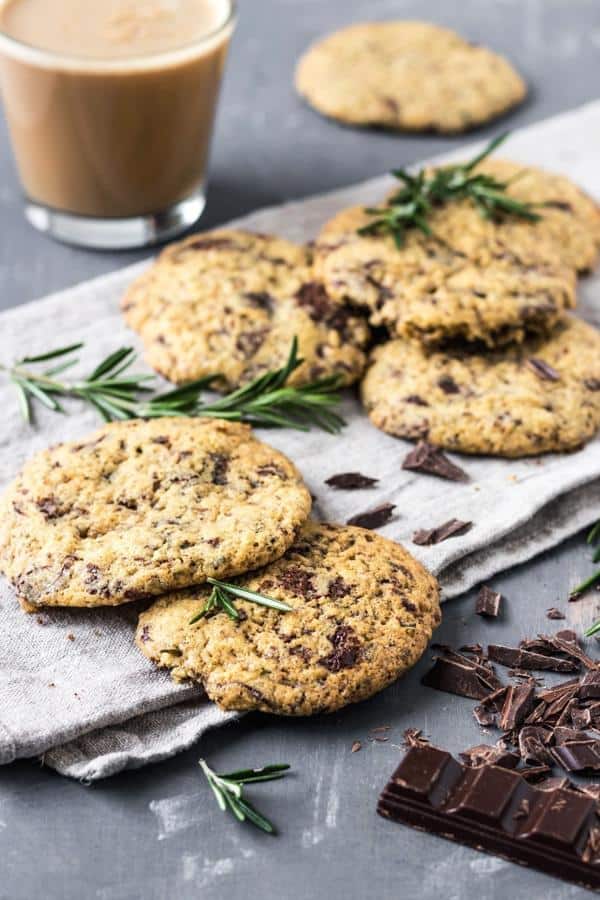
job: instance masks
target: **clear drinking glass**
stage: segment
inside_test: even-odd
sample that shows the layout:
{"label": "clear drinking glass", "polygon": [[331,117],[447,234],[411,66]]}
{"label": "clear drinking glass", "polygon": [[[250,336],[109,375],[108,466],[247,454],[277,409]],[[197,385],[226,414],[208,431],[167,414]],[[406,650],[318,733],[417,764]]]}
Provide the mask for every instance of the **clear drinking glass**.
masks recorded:
{"label": "clear drinking glass", "polygon": [[26,198],[25,214],[32,226],[70,244],[109,249],[141,247],[173,237],[189,227],[201,216],[205,203],[205,181],[215,113],[227,51],[235,23],[235,2],[223,0],[223,20],[214,31],[177,50],[130,58],[93,59],[55,53],[24,44],[0,32],[0,84],[16,162]]}

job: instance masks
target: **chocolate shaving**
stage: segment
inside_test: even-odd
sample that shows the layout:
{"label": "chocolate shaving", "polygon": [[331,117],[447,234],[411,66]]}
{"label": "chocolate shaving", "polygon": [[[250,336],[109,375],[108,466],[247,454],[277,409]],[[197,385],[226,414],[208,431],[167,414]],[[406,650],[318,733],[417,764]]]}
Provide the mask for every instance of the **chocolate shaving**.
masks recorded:
{"label": "chocolate shaving", "polygon": [[341,490],[352,490],[368,488],[377,483],[379,479],[366,476],[358,472],[339,473],[325,480],[325,483],[331,487]]}
{"label": "chocolate shaving", "polygon": [[575,661],[548,656],[522,649],[493,644],[488,646],[488,655],[490,659],[505,666],[536,670],[547,670],[567,673],[579,670],[579,666]]}
{"label": "chocolate shaving", "polygon": [[558,609],[554,607],[552,607],[547,610],[546,615],[548,619],[555,620],[562,620],[567,617]]}
{"label": "chocolate shaving", "polygon": [[510,730],[523,723],[526,718],[532,710],[534,705],[535,687],[530,684],[521,684],[519,685],[510,685],[508,688],[499,721],[500,728],[504,730]]}
{"label": "chocolate shaving", "polygon": [[370,510],[352,517],[347,522],[348,525],[362,527],[368,529],[375,529],[381,527],[387,523],[391,518],[396,505],[389,503],[385,503]]}
{"label": "chocolate shaving", "polygon": [[402,465],[402,469],[433,475],[450,481],[461,482],[469,481],[469,477],[463,469],[451,462],[441,450],[423,439],[409,453],[404,460]]}
{"label": "chocolate shaving", "polygon": [[600,741],[588,740],[569,741],[551,749],[551,753],[554,760],[564,769],[568,772],[600,771]]}
{"label": "chocolate shaving", "polygon": [[560,373],[543,360],[539,358],[532,357],[527,360],[528,367],[542,380],[550,381],[554,382],[560,380]]}
{"label": "chocolate shaving", "polygon": [[490,693],[495,691],[502,686],[492,668],[469,659],[465,656],[452,652],[437,657],[433,666],[425,675],[421,681],[425,685],[446,692],[473,699],[480,700],[486,699]]}
{"label": "chocolate shaving", "polygon": [[517,754],[496,745],[477,745],[460,753],[459,756],[468,767],[479,767],[485,765],[496,765],[512,769],[516,768],[520,760]]}
{"label": "chocolate shaving", "polygon": [[415,544],[421,546],[427,546],[437,544],[454,536],[462,535],[468,532],[473,527],[473,522],[466,522],[455,519],[451,519],[443,524],[434,528],[429,530],[421,529],[415,532],[412,539]]}
{"label": "chocolate shaving", "polygon": [[492,590],[489,586],[483,585],[480,589],[476,599],[475,614],[488,617],[496,617],[499,615],[502,599],[503,599],[501,594]]}
{"label": "chocolate shaving", "polygon": [[583,700],[600,698],[600,671],[588,671],[581,681],[578,693],[579,698]]}

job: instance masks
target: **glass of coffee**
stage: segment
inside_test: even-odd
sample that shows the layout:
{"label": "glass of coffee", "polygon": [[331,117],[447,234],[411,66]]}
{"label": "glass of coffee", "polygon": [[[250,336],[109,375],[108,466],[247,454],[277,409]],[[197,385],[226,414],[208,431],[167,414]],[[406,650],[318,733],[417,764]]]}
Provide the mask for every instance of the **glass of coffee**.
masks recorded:
{"label": "glass of coffee", "polygon": [[70,243],[101,248],[133,248],[159,242],[179,234],[200,218],[205,202],[205,180],[215,112],[225,60],[235,20],[235,3],[231,0],[0,0],[0,86],[19,174],[26,197],[26,217],[37,228]]}

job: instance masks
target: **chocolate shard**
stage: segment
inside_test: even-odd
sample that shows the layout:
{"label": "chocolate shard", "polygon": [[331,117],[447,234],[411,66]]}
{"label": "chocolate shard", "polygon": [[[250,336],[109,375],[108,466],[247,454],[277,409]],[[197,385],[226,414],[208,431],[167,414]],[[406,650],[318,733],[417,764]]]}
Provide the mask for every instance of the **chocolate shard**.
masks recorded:
{"label": "chocolate shard", "polygon": [[584,730],[592,726],[592,716],[590,708],[584,708],[575,706],[571,710],[571,721],[575,729]]}
{"label": "chocolate shard", "polygon": [[542,359],[533,357],[527,360],[527,364],[532,371],[542,380],[550,381],[554,382],[560,380],[560,376],[559,372]]}
{"label": "chocolate shard", "polygon": [[583,700],[600,698],[600,670],[593,670],[587,672],[581,681],[578,693],[578,697]]}
{"label": "chocolate shard", "polygon": [[520,731],[518,737],[519,752],[523,761],[537,764],[542,763],[548,764],[552,762],[552,758],[548,749],[548,745],[552,738],[553,734],[552,730],[541,726],[529,725],[525,725]]}
{"label": "chocolate shard", "polygon": [[518,685],[510,685],[507,691],[499,721],[500,728],[507,731],[521,725],[532,710],[534,705],[535,689],[532,684],[520,684]]}
{"label": "chocolate shard", "polygon": [[507,768],[514,769],[518,766],[520,760],[519,755],[496,745],[485,745],[483,744],[472,747],[458,754],[461,759],[468,767],[477,767],[485,765],[495,765]]}
{"label": "chocolate shard", "polygon": [[574,631],[569,629],[558,631],[554,637],[564,641],[568,641],[573,643],[577,643],[577,636]]}
{"label": "chocolate shard", "polygon": [[366,476],[358,472],[347,472],[338,474],[326,479],[325,483],[331,487],[341,490],[354,490],[367,488],[371,487],[377,483],[379,479]]}
{"label": "chocolate shard", "polygon": [[415,448],[409,452],[402,464],[402,469],[430,474],[447,480],[459,482],[469,481],[469,477],[463,469],[451,462],[442,450],[422,439],[417,444]]}
{"label": "chocolate shard", "polygon": [[528,782],[537,782],[545,778],[552,770],[550,766],[546,764],[541,764],[536,766],[532,766],[519,770],[520,775]]}
{"label": "chocolate shard", "polygon": [[487,727],[495,725],[497,720],[497,714],[493,709],[487,708],[481,705],[479,705],[473,708],[473,715],[479,725],[483,727]]}
{"label": "chocolate shard", "polygon": [[594,798],[566,787],[542,790],[529,784],[528,780],[547,773],[547,765],[520,771],[494,765],[485,765],[474,768],[460,763],[443,750],[428,745],[409,748],[379,798],[378,813],[387,818],[489,852],[592,889],[600,888],[600,866],[594,865],[600,858],[600,838],[596,813],[598,807]]}
{"label": "chocolate shard", "polygon": [[385,503],[379,506],[365,512],[352,517],[347,522],[348,525],[361,527],[372,530],[383,526],[391,519],[393,512],[396,507],[395,504]]}
{"label": "chocolate shard", "polygon": [[600,770],[600,741],[587,739],[581,740],[569,741],[551,749],[552,756],[556,763],[568,772],[575,772],[596,771]]}
{"label": "chocolate shard", "polygon": [[428,530],[422,529],[415,532],[412,539],[414,543],[421,546],[425,546],[437,544],[454,536],[463,535],[472,529],[473,523],[454,519],[452,519],[439,526]]}
{"label": "chocolate shard", "polygon": [[488,586],[484,585],[479,590],[476,600],[475,614],[488,617],[498,617],[503,597],[500,593],[495,591]]}
{"label": "chocolate shard", "polygon": [[575,661],[557,658],[523,649],[490,644],[488,648],[488,656],[492,660],[508,667],[536,670],[547,670],[561,672],[575,672],[579,670],[579,666]]}
{"label": "chocolate shard", "polygon": [[552,730],[552,735],[555,745],[560,746],[560,745],[574,741],[589,741],[591,738],[585,731],[570,727],[564,726],[557,726]]}
{"label": "chocolate shard", "polygon": [[422,680],[423,684],[438,690],[477,700],[484,700],[490,693],[498,688],[499,684],[494,672],[488,668],[457,654],[453,656],[438,656],[433,666],[425,675]]}
{"label": "chocolate shard", "polygon": [[403,743],[406,749],[407,748],[415,746],[425,745],[429,743],[428,739],[423,736],[421,729],[413,728],[407,728],[403,733]]}
{"label": "chocolate shard", "polygon": [[558,609],[554,607],[552,607],[547,610],[546,615],[548,619],[557,620],[562,620],[567,617]]}

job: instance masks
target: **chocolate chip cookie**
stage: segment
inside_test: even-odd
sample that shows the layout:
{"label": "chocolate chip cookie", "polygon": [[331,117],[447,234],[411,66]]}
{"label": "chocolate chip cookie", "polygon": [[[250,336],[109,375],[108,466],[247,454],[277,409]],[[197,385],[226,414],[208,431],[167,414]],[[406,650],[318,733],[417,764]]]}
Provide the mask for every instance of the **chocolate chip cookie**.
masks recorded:
{"label": "chocolate chip cookie", "polygon": [[396,339],[377,348],[362,386],[362,399],[372,421],[380,429],[396,436],[412,439],[426,438],[439,447],[469,453],[514,457],[577,449],[594,436],[600,427],[600,332],[588,324],[567,316],[549,336],[534,339],[496,351],[470,353],[463,348],[430,353],[415,341]]}
{"label": "chocolate chip cookie", "polygon": [[222,380],[214,384],[217,389],[232,390],[254,378],[286,363],[294,336],[298,338],[300,356],[305,360],[289,381],[297,385],[323,376],[338,375],[343,384],[351,384],[361,376],[367,359],[363,351],[370,334],[365,320],[328,296],[322,284],[314,280],[309,250],[276,237],[240,231],[222,230],[195,236],[166,248],[152,267],[130,287],[121,304],[127,323],[141,335],[148,363],[169,380],[180,384],[208,375],[221,374]]}
{"label": "chocolate chip cookie", "polygon": [[397,246],[391,234],[362,235],[357,232],[373,219],[362,206],[344,210],[326,224],[317,241],[315,271],[333,298],[367,308],[372,325],[387,327],[393,335],[412,337],[433,346],[457,339],[482,342],[491,347],[525,338],[529,332],[543,333],[554,325],[565,310],[576,306],[576,274],[572,265],[562,261],[556,237],[531,223],[509,218],[499,224],[481,216],[469,200],[451,202],[433,210],[428,220],[431,236],[415,228],[407,230],[402,247]]}
{"label": "chocolate chip cookie", "polygon": [[597,265],[600,248],[600,205],[567,177],[538,168],[503,159],[488,158],[478,165],[477,170],[509,183],[507,194],[517,200],[536,204],[540,219],[534,225],[534,233],[553,242],[560,261],[582,273],[590,271]]}
{"label": "chocolate chip cookie", "polygon": [[33,606],[110,606],[203,582],[209,577],[228,577],[280,557],[294,540],[298,529],[310,515],[311,497],[294,465],[282,454],[254,438],[248,426],[220,421],[176,418],[113,423],[77,442],[61,444],[37,454],[24,468],[0,500],[0,569],[12,582],[20,599]]}
{"label": "chocolate chip cookie", "polygon": [[436,580],[402,547],[370,531],[355,527],[307,523],[292,546],[279,561],[237,580],[243,586],[288,603],[294,611],[283,613],[241,600],[235,600],[242,621],[234,621],[221,611],[190,625],[208,597],[207,589],[164,596],[140,616],[136,640],[141,651],[158,665],[171,668],[174,678],[200,680],[210,698],[226,710],[258,710],[285,715],[306,715],[332,711],[368,697],[385,687],[417,663],[440,620],[439,591]]}
{"label": "chocolate chip cookie", "polygon": [[410,21],[386,21],[354,24],[315,42],[300,59],[296,73],[296,89],[319,112],[347,124],[415,131],[461,132],[493,119],[522,101],[526,93],[525,82],[507,60],[488,49],[471,44],[455,32],[426,22]]}

